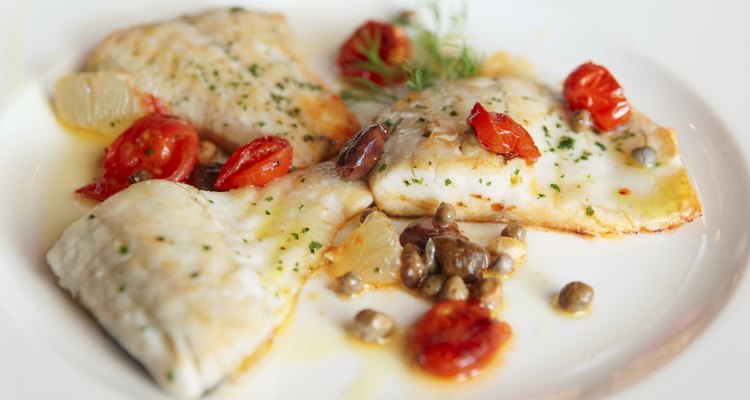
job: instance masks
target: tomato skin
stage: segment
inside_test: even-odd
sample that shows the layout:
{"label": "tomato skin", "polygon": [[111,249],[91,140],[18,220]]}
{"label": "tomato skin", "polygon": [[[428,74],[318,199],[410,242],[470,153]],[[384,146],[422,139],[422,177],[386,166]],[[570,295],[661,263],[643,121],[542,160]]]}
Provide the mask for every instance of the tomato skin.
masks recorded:
{"label": "tomato skin", "polygon": [[152,113],[141,118],[119,136],[106,148],[101,174],[91,183],[75,191],[86,197],[102,201],[129,186],[134,177],[139,175],[146,179],[165,179],[179,182],[183,182],[188,179],[198,159],[199,141],[197,132],[187,123],[177,118],[156,113]]}
{"label": "tomato skin", "polygon": [[526,160],[528,163],[535,162],[541,155],[530,134],[519,124],[506,114],[486,111],[482,105],[476,102],[470,114],[467,118],[467,123],[475,130],[478,141],[488,150],[501,155],[508,159],[519,157]]}
{"label": "tomato skin", "polygon": [[614,131],[629,121],[631,113],[631,108],[623,89],[611,73],[604,67],[588,61],[575,69],[566,79],[564,83],[564,96],[567,102],[569,110],[573,112],[582,109],[588,110],[591,114],[594,126],[601,131]]}
{"label": "tomato skin", "polygon": [[411,341],[418,365],[427,372],[440,377],[451,378],[469,375],[490,363],[499,349],[510,337],[512,333],[509,325],[491,318],[490,311],[477,300],[450,300],[436,304],[418,322]]}
{"label": "tomato skin", "polygon": [[[405,30],[399,26],[374,20],[370,20],[357,28],[341,47],[338,55],[337,62],[341,76],[366,79],[380,86],[387,86],[405,81],[405,76],[402,66],[411,56],[411,45]],[[363,64],[369,64],[368,59],[362,50],[374,48],[378,45],[377,50],[379,58],[384,61],[387,72],[383,74],[363,68]]]}
{"label": "tomato skin", "polygon": [[266,136],[254,140],[235,151],[229,158],[222,168],[214,184],[215,189],[222,191],[248,186],[261,187],[272,180],[288,173],[292,165],[293,153],[291,144],[284,138],[277,136]]}

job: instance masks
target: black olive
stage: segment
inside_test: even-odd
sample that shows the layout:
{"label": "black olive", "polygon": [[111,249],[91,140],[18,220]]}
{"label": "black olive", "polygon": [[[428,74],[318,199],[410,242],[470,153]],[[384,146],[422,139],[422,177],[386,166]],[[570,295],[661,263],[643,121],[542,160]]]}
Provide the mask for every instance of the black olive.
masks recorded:
{"label": "black olive", "polygon": [[192,175],[192,185],[201,190],[211,191],[215,191],[214,184],[223,166],[221,163],[211,163],[207,164],[197,164]]}

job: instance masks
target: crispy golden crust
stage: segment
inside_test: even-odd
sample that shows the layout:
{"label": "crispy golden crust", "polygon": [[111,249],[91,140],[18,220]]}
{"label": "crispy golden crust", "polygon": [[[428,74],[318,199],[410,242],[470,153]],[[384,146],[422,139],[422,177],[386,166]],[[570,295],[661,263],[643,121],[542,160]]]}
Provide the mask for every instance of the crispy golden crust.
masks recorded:
{"label": "crispy golden crust", "polygon": [[282,15],[225,9],[216,10],[161,23],[138,26],[112,33],[99,44],[87,61],[87,69],[93,71],[114,71],[132,77],[132,86],[144,96],[152,95],[170,112],[188,121],[206,137],[215,141],[226,151],[231,152],[259,136],[278,135],[290,141],[294,149],[294,166],[301,167],[312,165],[333,155],[360,128],[357,120],[342,101],[308,68],[293,47],[290,31]]}
{"label": "crispy golden crust", "polygon": [[[400,121],[387,142],[380,171],[369,176],[377,207],[391,215],[413,217],[432,215],[442,201],[454,203],[458,220],[480,222],[517,222],[553,230],[596,236],[651,232],[673,229],[702,215],[702,208],[697,194],[680,159],[675,131],[657,125],[635,110],[628,125],[618,132],[602,134],[591,131],[575,133],[570,126],[569,114],[557,95],[548,88],[526,78],[504,77],[500,78],[476,78],[448,83],[436,90],[412,94],[379,116],[380,121]],[[477,100],[493,111],[506,113],[527,129],[543,154],[537,162],[530,165],[518,158],[507,160],[484,149],[464,120]],[[657,155],[656,165],[650,168],[638,164],[630,153],[644,144],[654,148]]]}

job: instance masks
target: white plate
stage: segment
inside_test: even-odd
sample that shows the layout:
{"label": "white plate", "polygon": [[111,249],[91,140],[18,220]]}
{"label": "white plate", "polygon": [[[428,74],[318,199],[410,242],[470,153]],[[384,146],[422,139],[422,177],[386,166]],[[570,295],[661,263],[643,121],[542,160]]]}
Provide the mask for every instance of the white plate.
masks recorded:
{"label": "white plate", "polygon": [[[502,315],[514,328],[515,338],[499,363],[473,382],[446,384],[423,378],[409,370],[395,347],[381,351],[352,345],[344,339],[340,325],[367,303],[390,312],[405,326],[427,307],[398,292],[375,293],[347,303],[334,298],[321,275],[305,287],[296,314],[265,356],[245,374],[210,395],[216,398],[500,398],[595,397],[624,387],[649,374],[656,376],[618,395],[623,398],[667,396],[694,399],[711,392],[740,399],[750,386],[736,369],[750,352],[742,334],[749,331],[741,310],[750,305],[747,284],[734,294],[748,262],[750,184],[744,154],[750,141],[740,137],[741,107],[731,101],[734,88],[708,84],[747,84],[741,68],[748,65],[748,56],[733,51],[750,32],[738,18],[750,7],[721,1],[714,5],[717,14],[707,16],[677,0],[651,7],[648,1],[633,1],[614,13],[610,3],[578,0],[560,5],[553,1],[471,2],[471,41],[484,50],[506,49],[526,56],[549,84],[556,84],[580,62],[591,58],[610,67],[624,86],[632,103],[661,124],[677,128],[682,155],[704,203],[705,217],[671,233],[594,241],[558,234],[531,231],[527,266],[507,286],[507,305]],[[0,378],[4,398],[165,398],[145,374],[56,287],[42,257],[65,225],[83,211],[70,192],[93,175],[101,143],[60,130],[49,107],[46,90],[54,77],[71,69],[100,37],[117,27],[198,10],[216,2],[201,1],[188,6],[178,2],[46,2],[2,4],[3,38],[30,38],[1,42],[4,57],[0,122],[0,184],[4,194],[0,199]],[[254,6],[286,11],[314,67],[330,77],[331,59],[340,41],[361,21],[400,9],[394,2],[325,2],[284,1]],[[584,319],[563,318],[551,309],[548,298],[565,283],[576,278],[589,282],[598,291],[593,314]],[[666,367],[651,373],[680,352],[712,322],[707,334]],[[706,28],[698,32],[688,29],[698,16]],[[466,227],[485,241],[487,228]],[[727,313],[716,320],[725,303],[734,296]],[[716,353],[713,347],[726,341],[726,347]],[[724,386],[706,389],[702,381]]]}

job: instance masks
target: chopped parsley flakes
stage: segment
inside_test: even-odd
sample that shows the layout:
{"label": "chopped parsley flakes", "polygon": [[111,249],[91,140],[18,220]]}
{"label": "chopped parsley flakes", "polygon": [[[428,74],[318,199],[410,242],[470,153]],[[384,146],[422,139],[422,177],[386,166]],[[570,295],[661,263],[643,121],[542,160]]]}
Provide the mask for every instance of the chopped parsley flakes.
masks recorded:
{"label": "chopped parsley flakes", "polygon": [[311,254],[314,254],[316,250],[321,248],[322,246],[321,244],[315,241],[311,241],[309,245],[309,247]]}
{"label": "chopped parsley flakes", "polygon": [[564,137],[561,137],[558,143],[558,149],[563,149],[572,150],[575,144],[575,139],[572,138],[567,136],[562,136]]}

